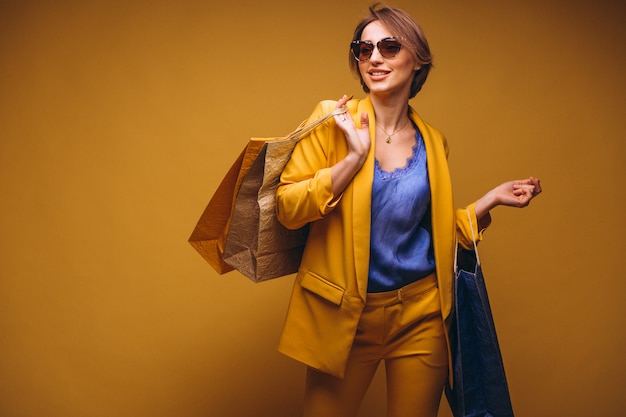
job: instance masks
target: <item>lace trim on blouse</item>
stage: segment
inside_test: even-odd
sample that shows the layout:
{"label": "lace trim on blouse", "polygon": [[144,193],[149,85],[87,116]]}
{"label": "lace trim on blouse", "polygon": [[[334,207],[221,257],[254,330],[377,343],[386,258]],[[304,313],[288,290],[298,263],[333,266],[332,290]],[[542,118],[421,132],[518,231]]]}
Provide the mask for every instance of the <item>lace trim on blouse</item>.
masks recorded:
{"label": "lace trim on blouse", "polygon": [[408,157],[406,164],[402,167],[395,168],[393,171],[386,171],[380,167],[379,159],[375,159],[375,174],[380,178],[384,180],[389,180],[401,177],[411,172],[417,165],[419,161],[420,154],[419,150],[421,142],[421,135],[417,131],[415,136],[416,142],[412,149],[412,155]]}

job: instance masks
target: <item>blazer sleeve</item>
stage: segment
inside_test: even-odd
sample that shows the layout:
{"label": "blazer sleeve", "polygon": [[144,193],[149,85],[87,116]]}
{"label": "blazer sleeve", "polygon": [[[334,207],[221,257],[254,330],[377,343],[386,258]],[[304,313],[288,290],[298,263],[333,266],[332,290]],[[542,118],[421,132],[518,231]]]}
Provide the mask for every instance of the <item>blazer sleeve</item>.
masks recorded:
{"label": "blazer sleeve", "polygon": [[[277,217],[281,224],[290,229],[297,229],[313,221],[319,220],[335,208],[340,198],[335,199],[332,191],[331,168],[336,162],[332,142],[337,135],[335,122],[332,118],[300,140],[294,149],[290,159],[282,173],[276,195]],[[335,109],[336,102],[328,100],[318,103],[308,120],[314,120]]]}
{"label": "blazer sleeve", "polygon": [[483,239],[484,229],[479,229],[478,220],[476,216],[475,209],[475,202],[466,207],[457,209],[455,214],[457,235],[459,242],[465,249],[472,250],[475,241],[477,243]]}

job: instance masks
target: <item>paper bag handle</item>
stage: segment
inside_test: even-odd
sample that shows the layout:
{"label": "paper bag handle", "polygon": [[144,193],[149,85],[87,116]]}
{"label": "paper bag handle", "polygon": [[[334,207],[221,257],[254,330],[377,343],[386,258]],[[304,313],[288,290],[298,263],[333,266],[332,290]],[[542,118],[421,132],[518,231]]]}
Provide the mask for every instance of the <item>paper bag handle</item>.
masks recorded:
{"label": "paper bag handle", "polygon": [[332,117],[341,114],[346,113],[348,110],[347,104],[336,109],[332,112],[313,121],[307,124],[303,124],[290,134],[289,134],[287,138],[297,138],[299,139],[305,136],[322,124]]}

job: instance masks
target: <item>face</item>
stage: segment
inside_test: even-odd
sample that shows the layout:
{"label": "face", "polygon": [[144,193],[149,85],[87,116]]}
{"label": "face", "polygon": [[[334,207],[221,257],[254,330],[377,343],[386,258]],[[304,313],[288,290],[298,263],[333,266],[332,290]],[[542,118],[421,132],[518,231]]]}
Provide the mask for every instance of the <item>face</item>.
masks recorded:
{"label": "face", "polygon": [[[390,58],[386,58],[381,55],[379,50],[375,47],[369,60],[363,62],[359,62],[359,70],[364,82],[370,90],[370,94],[375,95],[405,94],[408,97],[415,72],[421,67],[413,55],[404,45],[395,56]],[[365,41],[370,41],[375,45],[382,39],[392,37],[385,27],[378,21],[374,21],[366,26],[363,31],[360,40]]]}

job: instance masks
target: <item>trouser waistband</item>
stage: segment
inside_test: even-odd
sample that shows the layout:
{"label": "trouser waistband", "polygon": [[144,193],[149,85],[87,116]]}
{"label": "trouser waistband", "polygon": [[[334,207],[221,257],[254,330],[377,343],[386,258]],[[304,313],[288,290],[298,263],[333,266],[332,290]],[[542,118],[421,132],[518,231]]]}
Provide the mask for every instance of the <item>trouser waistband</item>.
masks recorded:
{"label": "trouser waistband", "polygon": [[391,305],[413,297],[431,289],[437,287],[437,276],[434,272],[424,277],[419,279],[412,283],[408,284],[401,288],[394,290],[382,292],[370,293],[367,294],[366,307],[378,307],[386,305]]}

